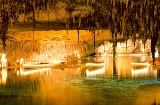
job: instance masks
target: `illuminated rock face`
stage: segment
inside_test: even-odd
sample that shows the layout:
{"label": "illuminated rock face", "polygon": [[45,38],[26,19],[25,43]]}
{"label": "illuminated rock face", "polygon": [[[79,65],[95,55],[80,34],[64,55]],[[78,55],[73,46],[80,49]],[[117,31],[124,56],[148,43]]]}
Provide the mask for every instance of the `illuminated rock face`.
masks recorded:
{"label": "illuminated rock face", "polygon": [[[15,62],[19,59],[24,57],[24,61],[30,61],[34,62],[38,61],[55,60],[68,60],[72,59],[77,58],[80,56],[78,55],[82,56],[94,51],[93,46],[93,33],[85,30],[80,30],[80,33],[79,38],[80,42],[79,43],[77,42],[78,40],[77,30],[68,30],[68,34],[66,30],[52,30],[50,31],[36,31],[35,30],[34,35],[32,31],[25,31],[17,32],[13,31],[8,33],[9,39],[7,39],[6,44],[7,45],[6,48],[7,58],[9,62]],[[103,43],[103,40],[107,40],[107,38],[111,38],[110,34],[108,31],[104,30],[99,30],[99,35],[96,36],[96,40],[98,41],[102,41],[100,42]],[[2,49],[2,43],[0,43],[0,49]],[[92,48],[88,48],[88,45],[92,46],[90,47]]]}
{"label": "illuminated rock face", "polygon": [[[79,55],[82,57],[89,54],[93,53],[94,51],[93,45],[94,43],[93,33],[85,30],[80,30],[80,33],[79,38],[80,42],[78,44],[78,39],[77,30],[68,30],[68,34],[66,30],[60,30],[54,31],[56,30],[52,30],[50,31],[36,31],[35,30],[34,35],[32,31],[17,32],[9,32],[8,37],[9,35],[9,37],[6,42],[6,59],[7,57],[9,63],[12,62],[16,62],[19,58],[24,58],[24,62],[31,62],[29,61],[36,62],[40,61],[61,60],[65,60],[78,59]],[[97,51],[99,51],[99,53],[104,53],[102,52],[112,53],[112,43],[107,42],[106,40],[110,40],[111,38],[109,31],[105,30],[99,30],[98,35],[96,31],[96,43]],[[127,53],[133,53],[133,49],[135,53],[137,52],[136,47],[138,49],[141,47],[138,48],[138,44],[137,42],[135,47],[132,41],[128,41]],[[117,52],[120,53],[125,53],[126,49],[126,44],[124,43],[118,43],[117,46]],[[149,50],[150,52],[150,42],[146,42],[146,51]],[[0,49],[2,49],[2,43],[0,43]],[[101,44],[105,42],[105,46],[102,45]],[[101,47],[98,47],[98,45],[101,45]],[[109,51],[111,52],[107,52],[108,51]]]}
{"label": "illuminated rock face", "polygon": [[[127,45],[126,47],[126,42],[119,42],[117,43],[116,52],[118,54],[149,54],[151,52],[150,49],[151,44],[150,40],[147,40],[145,45],[145,49],[144,46],[141,40],[137,40],[135,43],[130,40],[127,41]],[[113,45],[112,43],[105,41],[103,45],[101,45],[98,47],[97,48],[97,53],[101,54],[106,53],[107,53],[111,54],[113,49],[112,45]]]}
{"label": "illuminated rock face", "polygon": [[[81,50],[79,44],[76,42],[69,42],[57,41],[50,43],[41,43],[37,41],[26,41],[22,42],[8,42],[7,44],[8,46],[6,50],[7,53],[7,57],[8,61],[12,62],[13,61],[15,62],[17,59],[24,58],[24,62],[46,62],[50,61],[51,62],[55,60],[59,60],[64,61],[68,60],[70,58],[76,58],[77,56],[77,51],[79,55],[80,53],[81,55]],[[76,54],[74,53],[76,52]]]}

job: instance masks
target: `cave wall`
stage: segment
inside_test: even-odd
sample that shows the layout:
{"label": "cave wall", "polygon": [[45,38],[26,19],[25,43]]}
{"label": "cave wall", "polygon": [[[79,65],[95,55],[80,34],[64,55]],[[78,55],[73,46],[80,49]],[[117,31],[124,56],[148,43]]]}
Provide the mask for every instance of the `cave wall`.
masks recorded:
{"label": "cave wall", "polygon": [[[54,63],[58,63],[55,61],[63,61],[77,59],[78,54],[82,57],[83,57],[90,54],[94,52],[94,36],[92,32],[85,30],[80,30],[79,38],[80,42],[78,44],[78,39],[77,30],[67,30],[69,31],[63,30],[52,30],[48,31],[34,31],[34,33],[30,31],[8,32],[7,36],[8,38],[6,42],[6,48],[5,52],[7,56],[8,62],[17,62],[15,61],[21,58],[24,58],[25,62],[32,62],[49,61]],[[112,39],[110,32],[106,30],[99,30],[97,31],[96,32],[96,45],[97,49],[100,53],[104,52],[104,46],[100,47],[99,43],[104,43],[105,47],[105,52],[109,51],[111,51],[107,53],[112,53],[112,43],[106,41]],[[121,47],[117,47],[117,52],[120,53],[126,53],[126,44],[124,43],[119,43],[116,45]],[[129,41],[128,44],[127,53],[131,53],[134,51],[129,49],[131,48],[135,48],[135,47],[132,41]],[[2,43],[0,40],[0,49],[1,49],[0,53],[4,53]],[[150,48],[150,44],[148,43],[146,47],[146,50]],[[123,36],[118,36],[119,39]]]}
{"label": "cave wall", "polygon": [[[32,62],[45,61],[49,61],[55,63],[59,60],[60,61],[64,61],[68,60],[77,59],[78,54],[81,54],[79,55],[84,56],[94,51],[93,47],[90,48],[92,49],[88,49],[88,45],[89,46],[93,46],[93,33],[85,30],[80,30],[80,34],[79,37],[80,42],[78,44],[78,39],[77,30],[68,30],[68,32],[65,30],[53,30],[49,31],[35,31],[34,33],[31,31],[10,32],[7,33],[6,49],[4,52],[3,49],[2,43],[0,40],[0,49],[1,49],[0,53],[1,53],[5,52],[8,60],[8,62],[15,62],[19,59],[23,57],[25,62]],[[104,30],[99,30],[99,34],[97,34],[96,38],[97,42],[99,40],[107,40],[107,38],[111,38],[111,37],[108,31]]]}
{"label": "cave wall", "polygon": [[[37,41],[31,41],[27,40],[29,41],[16,42],[18,41],[7,41],[7,44],[5,52],[7,56],[8,62],[11,63],[15,62],[21,58],[23,58],[25,63],[30,62],[48,62],[48,61],[52,63],[58,63],[61,61],[64,61],[73,59],[77,59],[77,54],[80,54],[81,52],[81,44],[74,41],[57,41],[50,43],[41,43]],[[2,49],[2,45],[0,48],[1,49]],[[1,53],[3,53],[2,51]],[[57,62],[58,60],[59,62]]]}

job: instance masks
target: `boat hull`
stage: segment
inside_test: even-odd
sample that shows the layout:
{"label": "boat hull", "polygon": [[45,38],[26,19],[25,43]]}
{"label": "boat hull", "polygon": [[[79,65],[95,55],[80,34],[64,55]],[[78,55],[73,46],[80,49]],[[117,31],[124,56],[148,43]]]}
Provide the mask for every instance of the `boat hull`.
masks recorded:
{"label": "boat hull", "polygon": [[136,66],[137,65],[144,66],[148,66],[150,64],[147,62],[132,62],[131,64]]}
{"label": "boat hull", "polygon": [[86,66],[93,66],[97,67],[100,66],[104,66],[106,64],[104,63],[86,63]]}
{"label": "boat hull", "polygon": [[23,68],[29,68],[27,69],[34,68],[43,68],[50,67],[50,64],[23,64]]}

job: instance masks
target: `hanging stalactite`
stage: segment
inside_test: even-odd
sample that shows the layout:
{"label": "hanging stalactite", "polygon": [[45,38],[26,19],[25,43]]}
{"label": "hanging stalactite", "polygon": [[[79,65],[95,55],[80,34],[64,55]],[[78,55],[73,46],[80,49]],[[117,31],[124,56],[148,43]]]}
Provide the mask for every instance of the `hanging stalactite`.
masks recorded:
{"label": "hanging stalactite", "polygon": [[34,33],[36,24],[35,13],[35,2],[33,2],[31,3],[33,14],[33,19],[32,17],[33,27],[33,41],[34,39]]}
{"label": "hanging stalactite", "polygon": [[2,10],[1,13],[1,17],[2,25],[0,31],[0,37],[3,45],[3,49],[5,52],[6,42],[7,38],[8,26],[9,19],[8,12],[4,10]]}

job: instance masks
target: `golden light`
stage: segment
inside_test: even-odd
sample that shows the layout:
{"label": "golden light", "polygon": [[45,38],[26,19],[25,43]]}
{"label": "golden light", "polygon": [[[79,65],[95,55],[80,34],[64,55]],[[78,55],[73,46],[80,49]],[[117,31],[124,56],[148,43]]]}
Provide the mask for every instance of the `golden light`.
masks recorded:
{"label": "golden light", "polygon": [[19,62],[21,66],[24,62],[24,59],[22,58],[20,58]]}
{"label": "golden light", "polygon": [[155,53],[155,57],[158,57],[159,56],[158,49]]}
{"label": "golden light", "polygon": [[145,68],[137,69],[131,68],[132,76],[136,76],[134,77],[142,75],[147,75],[148,73],[148,69],[150,68],[146,67]]}
{"label": "golden light", "polygon": [[86,72],[87,77],[90,77],[100,75],[105,73],[105,66],[103,67],[102,68],[90,71],[87,69]]}
{"label": "golden light", "polygon": [[1,83],[4,84],[6,83],[7,75],[7,70],[6,69],[2,69],[1,74],[2,78],[1,79]]}
{"label": "golden light", "polygon": [[48,63],[45,64],[41,63],[43,64],[39,63],[34,63],[36,64],[32,63],[26,63],[28,64],[23,64],[23,68],[43,68],[50,67],[52,65]]}
{"label": "golden light", "polygon": [[97,67],[101,66],[104,66],[106,64],[104,63],[86,63],[86,66],[99,66]]}
{"label": "golden light", "polygon": [[42,68],[30,70],[25,70],[22,68],[21,67],[19,72],[17,72],[17,75],[20,75],[18,74],[26,76],[27,75],[38,73],[51,70],[51,68]]}
{"label": "golden light", "polygon": [[2,68],[7,67],[7,63],[6,54],[2,53],[1,62],[1,64]]}
{"label": "golden light", "polygon": [[139,65],[143,66],[147,66],[151,65],[147,62],[133,62],[131,63],[133,66],[136,65],[134,66]]}

